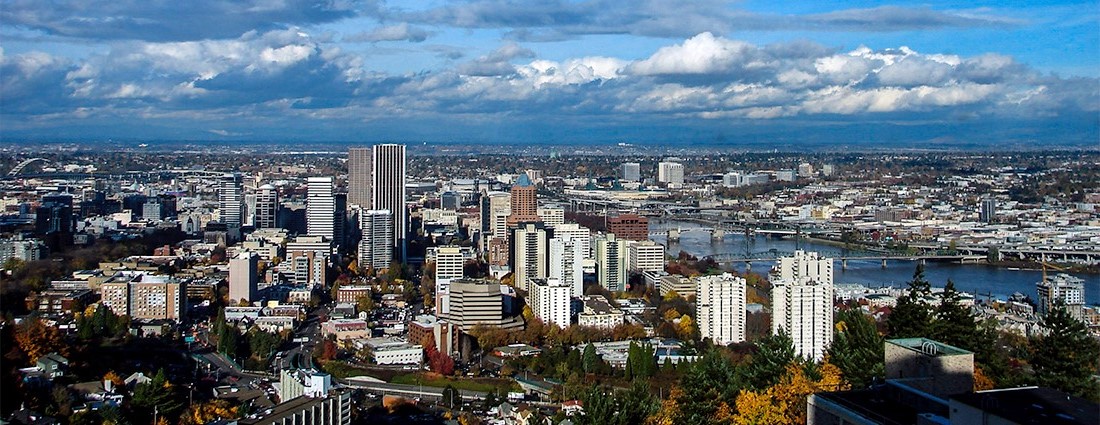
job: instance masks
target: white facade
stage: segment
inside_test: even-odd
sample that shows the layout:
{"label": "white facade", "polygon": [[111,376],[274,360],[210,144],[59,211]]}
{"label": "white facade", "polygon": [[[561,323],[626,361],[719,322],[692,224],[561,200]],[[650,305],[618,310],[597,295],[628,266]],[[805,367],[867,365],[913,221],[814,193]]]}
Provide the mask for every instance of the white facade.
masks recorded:
{"label": "white facade", "polygon": [[436,312],[441,315],[449,313],[449,306],[448,297],[450,282],[456,279],[461,279],[463,276],[465,258],[460,246],[445,246],[437,248],[435,259],[435,298]]}
{"label": "white facade", "polygon": [[220,220],[230,228],[237,228],[241,227],[243,219],[242,208],[243,210],[242,183],[242,179],[240,173],[234,173],[222,176],[219,182],[218,192],[219,202],[219,210]]}
{"label": "white facade", "polygon": [[697,321],[702,338],[710,338],[716,346],[745,341],[746,325],[746,282],[743,278],[726,273],[722,275],[699,277],[696,282],[697,310]]}
{"label": "white facade", "polygon": [[530,292],[532,287],[532,280],[539,278],[547,278],[547,235],[545,229],[532,223],[526,223],[521,227],[515,230],[514,244],[513,248],[515,261],[514,278],[514,285],[518,289]]}
{"label": "white facade", "polygon": [[626,181],[635,182],[640,181],[640,164],[636,162],[622,163],[622,179]]}
{"label": "white facade", "polygon": [[277,213],[279,205],[278,193],[275,187],[269,184],[265,184],[258,188],[256,195],[254,224],[257,229],[274,228],[277,226]]}
{"label": "white facade", "polygon": [[583,295],[583,263],[587,249],[586,238],[576,237],[570,234],[566,234],[560,237],[551,238],[549,244],[549,277],[560,281],[571,287],[571,297],[579,297]]}
{"label": "white facade", "polygon": [[660,162],[658,165],[658,181],[663,183],[676,184],[684,184],[684,167],[681,163],[668,161],[666,162]]}
{"label": "white facade", "polygon": [[663,271],[665,264],[665,247],[655,242],[646,240],[648,241],[631,241],[628,246],[628,269],[634,271]]}
{"label": "white facade", "polygon": [[408,217],[405,205],[406,195],[406,150],[404,145],[394,144],[381,144],[373,146],[371,178],[371,209],[378,210],[389,210],[392,214],[391,246],[401,249],[407,233]]}
{"label": "white facade", "polygon": [[335,198],[333,194],[333,177],[309,177],[307,181],[306,218],[307,234],[311,236],[323,236],[332,240],[335,235]]}
{"label": "white facade", "polygon": [[773,333],[778,333],[782,327],[791,337],[797,354],[816,361],[823,359],[826,349],[831,345],[833,333],[833,284],[832,259],[818,257],[816,252],[796,251],[793,257],[779,258],[772,271]]}
{"label": "white facade", "polygon": [[603,296],[599,295],[593,295],[583,298],[584,305],[583,310],[578,316],[578,326],[595,327],[607,329],[611,329],[623,324],[625,315],[621,310],[609,304]]}
{"label": "white facade", "polygon": [[555,227],[564,224],[564,208],[560,207],[548,207],[541,207],[537,208],[537,214],[542,222],[549,227]]}
{"label": "white facade", "polygon": [[579,246],[579,250],[582,254],[584,259],[593,259],[592,246],[592,238],[591,231],[587,228],[575,223],[565,223],[555,227],[553,232],[554,238],[569,238],[574,239]]}
{"label": "white facade", "polygon": [[258,263],[259,257],[255,252],[245,251],[240,253],[229,261],[229,299],[231,304],[244,300],[248,302],[256,301],[257,296],[258,278]]}
{"label": "white facade", "polygon": [[595,257],[598,268],[599,283],[612,292],[622,291],[626,290],[627,275],[626,262],[627,256],[626,241],[617,239],[614,234],[600,234],[595,239]]}
{"label": "white facade", "polygon": [[358,254],[359,268],[365,271],[369,266],[377,270],[390,267],[393,257],[392,232],[394,228],[392,221],[393,217],[389,210],[366,210],[359,213],[362,237],[359,244]]}
{"label": "white facade", "polygon": [[570,297],[572,289],[569,285],[556,279],[534,279],[530,296],[532,313],[545,323],[549,324],[553,323],[562,328],[568,327],[570,323]]}

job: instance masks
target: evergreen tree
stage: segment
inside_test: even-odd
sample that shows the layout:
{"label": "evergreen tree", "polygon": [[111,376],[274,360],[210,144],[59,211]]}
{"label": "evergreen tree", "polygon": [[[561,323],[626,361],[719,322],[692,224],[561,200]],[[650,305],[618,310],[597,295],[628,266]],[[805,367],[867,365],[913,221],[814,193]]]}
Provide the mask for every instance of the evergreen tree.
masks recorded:
{"label": "evergreen tree", "polygon": [[600,359],[593,344],[589,343],[585,347],[582,356],[582,362],[585,373],[594,373],[598,371],[599,367]]}
{"label": "evergreen tree", "polygon": [[939,304],[934,311],[934,320],[931,327],[931,333],[929,337],[937,341],[971,351],[988,348],[975,345],[977,341],[978,328],[971,309],[960,304],[960,296],[953,282],[949,279],[946,284]]}
{"label": "evergreen tree", "polygon": [[923,265],[918,264],[910,283],[907,294],[899,298],[896,305],[888,318],[889,334],[891,338],[902,338],[931,337],[933,311],[923,300],[931,294],[931,285],[924,277]]}
{"label": "evergreen tree", "polygon": [[852,388],[864,388],[872,383],[874,377],[884,377],[884,342],[873,321],[858,309],[840,311],[836,316],[836,329],[833,342],[828,351],[829,361],[840,369],[845,379],[851,384]]}
{"label": "evergreen tree", "polygon": [[1100,359],[1100,343],[1090,336],[1086,325],[1072,316],[1060,302],[1055,305],[1054,309],[1041,320],[1040,326],[1048,333],[1035,339],[1032,345],[1033,349],[1031,363],[1034,368],[1037,380],[1041,385],[1055,388],[1096,401],[1100,396],[1100,385],[1091,376],[1096,373]]}
{"label": "evergreen tree", "polygon": [[760,391],[776,384],[785,372],[787,365],[796,361],[797,357],[794,350],[793,341],[789,334],[781,327],[779,333],[761,339],[756,342],[757,353],[753,355],[746,372],[749,386],[753,389]]}
{"label": "evergreen tree", "polygon": [[727,357],[720,348],[714,348],[705,352],[701,359],[686,366],[686,370],[680,379],[681,391],[674,401],[678,408],[674,422],[678,424],[695,425],[710,424],[724,400],[733,401],[745,384],[741,370]]}

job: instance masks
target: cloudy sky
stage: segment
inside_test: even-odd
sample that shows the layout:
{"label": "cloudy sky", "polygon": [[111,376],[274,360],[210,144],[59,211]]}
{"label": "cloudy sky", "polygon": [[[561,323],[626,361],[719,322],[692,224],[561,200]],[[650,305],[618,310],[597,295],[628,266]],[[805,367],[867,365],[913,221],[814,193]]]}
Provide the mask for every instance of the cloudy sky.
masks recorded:
{"label": "cloudy sky", "polygon": [[1100,2],[1001,0],[906,2],[851,1],[501,0],[431,1],[312,0],[172,1],[124,0],[0,0],[0,138],[11,140],[92,139],[553,142],[726,143],[870,142],[905,144],[949,141],[997,144],[1100,143]]}

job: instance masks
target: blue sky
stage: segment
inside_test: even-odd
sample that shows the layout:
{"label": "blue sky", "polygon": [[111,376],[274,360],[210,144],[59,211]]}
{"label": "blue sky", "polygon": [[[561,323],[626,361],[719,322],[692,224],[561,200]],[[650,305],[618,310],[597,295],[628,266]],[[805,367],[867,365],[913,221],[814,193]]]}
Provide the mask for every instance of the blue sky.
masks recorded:
{"label": "blue sky", "polygon": [[903,145],[949,139],[990,145],[1098,144],[1100,121],[1100,2],[972,1],[915,2],[843,1],[785,2],[763,1],[470,0],[460,1],[281,0],[157,2],[130,0],[0,0],[0,138],[11,140],[88,139],[283,140],[321,141],[634,142],[640,143],[728,141],[757,144],[772,139],[795,145],[801,140],[841,144],[856,140]]}

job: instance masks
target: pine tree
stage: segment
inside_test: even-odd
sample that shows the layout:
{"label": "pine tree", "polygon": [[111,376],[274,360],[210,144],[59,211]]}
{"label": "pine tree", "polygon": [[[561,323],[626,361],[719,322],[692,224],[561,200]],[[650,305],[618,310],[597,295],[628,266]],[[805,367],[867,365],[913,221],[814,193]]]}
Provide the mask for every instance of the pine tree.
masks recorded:
{"label": "pine tree", "polygon": [[784,329],[780,328],[779,333],[763,338],[756,342],[757,353],[753,355],[746,372],[749,386],[754,389],[761,390],[776,384],[785,372],[787,366],[797,359],[793,345],[793,341]]}
{"label": "pine tree", "polygon": [[981,347],[975,345],[978,329],[973,315],[969,308],[960,304],[960,296],[953,282],[949,279],[946,284],[939,304],[934,311],[934,320],[932,324],[930,338],[943,343],[972,351],[978,351]]}
{"label": "pine tree", "polygon": [[864,388],[872,383],[874,378],[884,376],[884,343],[873,321],[859,310],[853,309],[839,312],[836,316],[836,329],[832,345],[828,351],[830,362],[838,367],[847,381],[855,388]]}
{"label": "pine tree", "polygon": [[593,344],[589,343],[585,346],[582,356],[582,362],[585,373],[595,373],[599,366],[600,359]]}
{"label": "pine tree", "polygon": [[1048,333],[1035,339],[1032,345],[1033,349],[1031,363],[1034,368],[1037,379],[1041,385],[1055,388],[1096,401],[1100,395],[1100,386],[1091,376],[1096,373],[1100,359],[1100,343],[1090,336],[1086,325],[1072,316],[1062,303],[1057,303],[1052,311],[1041,320],[1040,325]]}
{"label": "pine tree", "polygon": [[927,337],[931,336],[933,312],[924,299],[931,294],[931,285],[924,277],[923,265],[918,265],[910,282],[907,294],[899,298],[896,305],[888,318],[889,334],[891,338],[904,338]]}

